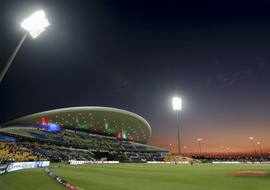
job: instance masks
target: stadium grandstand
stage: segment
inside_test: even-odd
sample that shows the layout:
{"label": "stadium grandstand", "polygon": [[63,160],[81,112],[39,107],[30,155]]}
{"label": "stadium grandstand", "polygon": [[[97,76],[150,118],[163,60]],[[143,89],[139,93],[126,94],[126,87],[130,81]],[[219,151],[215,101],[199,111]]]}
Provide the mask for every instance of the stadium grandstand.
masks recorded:
{"label": "stadium grandstand", "polygon": [[126,162],[158,161],[163,160],[168,151],[154,146],[146,145],[151,135],[151,127],[145,119],[138,115],[127,111],[114,108],[102,107],[73,107],[48,111],[25,116],[2,124],[0,130],[0,141],[1,143],[0,162],[36,160],[48,160],[56,162],[74,160],[98,160],[102,159],[111,160],[116,160]]}

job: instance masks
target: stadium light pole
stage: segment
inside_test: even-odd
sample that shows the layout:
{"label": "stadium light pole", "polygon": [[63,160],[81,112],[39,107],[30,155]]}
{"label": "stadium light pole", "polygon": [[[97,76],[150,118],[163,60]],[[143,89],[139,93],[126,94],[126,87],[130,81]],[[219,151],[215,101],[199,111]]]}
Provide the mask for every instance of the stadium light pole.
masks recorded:
{"label": "stadium light pole", "polygon": [[263,156],[262,143],[259,141],[256,143],[259,147],[261,158]]}
{"label": "stadium light pole", "polygon": [[231,149],[232,148],[228,147],[226,148],[228,155],[230,153]]}
{"label": "stadium light pole", "polygon": [[21,26],[25,31],[25,33],[19,42],[12,54],[7,61],[3,69],[0,73],[0,85],[4,77],[16,56],[26,38],[27,38],[28,34],[34,39],[38,37],[41,33],[45,31],[46,29],[50,24],[43,10],[40,10],[35,12],[27,18],[22,21]]}
{"label": "stadium light pole", "polygon": [[255,156],[254,154],[255,157],[257,153],[256,149],[255,140],[254,142],[254,137],[252,136],[250,136],[249,139],[251,142],[254,149]]}
{"label": "stadium light pole", "polygon": [[180,134],[181,130],[180,119],[180,113],[182,109],[182,99],[183,98],[179,97],[176,96],[172,98],[172,107],[175,112],[176,110],[177,124],[177,139],[178,151],[178,155],[182,154],[181,153],[181,149]]}
{"label": "stadium light pole", "polygon": [[188,147],[187,146],[183,146],[184,151],[183,154],[187,154],[187,151]]}
{"label": "stadium light pole", "polygon": [[170,142],[169,146],[169,150],[172,155],[172,144]]}
{"label": "stadium light pole", "polygon": [[195,139],[197,140],[199,147],[199,153],[201,156],[201,141],[204,139],[200,138]]}

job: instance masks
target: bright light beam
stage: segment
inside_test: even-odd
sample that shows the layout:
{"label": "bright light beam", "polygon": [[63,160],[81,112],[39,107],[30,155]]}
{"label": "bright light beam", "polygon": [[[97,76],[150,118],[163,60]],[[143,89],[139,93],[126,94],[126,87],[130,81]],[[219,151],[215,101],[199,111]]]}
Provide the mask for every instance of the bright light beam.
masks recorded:
{"label": "bright light beam", "polygon": [[182,110],[182,99],[179,97],[173,97],[172,100],[172,104],[173,110],[180,111]]}
{"label": "bright light beam", "polygon": [[37,38],[40,34],[46,30],[46,29],[50,24],[47,18],[46,17],[45,13],[43,10],[39,10],[34,13],[27,18],[21,23],[21,27],[26,31],[22,38],[13,52],[11,56],[10,56],[2,70],[0,70],[0,83],[1,83],[7,72],[12,63],[26,38],[27,38],[29,32],[32,38]]}
{"label": "bright light beam", "polygon": [[21,23],[21,27],[27,31],[29,32],[29,33],[34,39],[38,37],[41,33],[45,31],[46,29],[50,24],[46,16],[44,11],[42,10],[40,10],[35,12],[27,18]]}

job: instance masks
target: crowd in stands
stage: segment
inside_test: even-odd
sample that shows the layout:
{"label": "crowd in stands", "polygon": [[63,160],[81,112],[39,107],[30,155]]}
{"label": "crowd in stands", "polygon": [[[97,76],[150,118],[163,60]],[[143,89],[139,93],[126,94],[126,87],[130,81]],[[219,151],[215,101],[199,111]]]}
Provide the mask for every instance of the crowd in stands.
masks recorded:
{"label": "crowd in stands", "polygon": [[110,160],[130,161],[131,162],[135,161],[137,162],[141,161],[154,160],[158,161],[162,160],[162,156],[158,153],[142,152],[135,152],[130,150],[118,152],[114,151],[91,151],[83,149],[79,149],[71,148],[49,144],[33,143],[26,142],[8,143],[3,143],[3,141],[0,145],[0,162],[2,163],[14,161],[22,161],[45,160],[49,160],[55,162],[62,162],[72,160],[97,160],[103,158]]}
{"label": "crowd in stands", "polygon": [[0,163],[4,163],[16,161],[18,162],[23,161],[30,161],[39,160],[39,157],[34,155],[31,149],[28,149],[24,147],[18,146],[17,144],[13,143],[0,142]]}
{"label": "crowd in stands", "polygon": [[[53,133],[41,130],[34,129],[11,129],[7,132],[13,137],[17,139],[17,142],[9,143],[5,143],[7,148],[11,146],[16,147],[16,152],[20,155],[25,155],[21,160],[28,160],[43,159],[56,162],[74,160],[97,160],[105,157],[109,160],[130,161],[145,161],[152,160],[159,161],[163,159],[165,152],[162,150],[158,151],[153,147],[147,145],[121,140],[111,137],[106,137],[104,136],[91,134],[84,132],[68,130],[64,130],[59,133]],[[16,161],[20,160],[18,155]],[[1,150],[0,155],[4,154]],[[19,150],[23,150],[21,154]],[[14,158],[14,156],[10,156],[10,158]]]}
{"label": "crowd in stands", "polygon": [[93,155],[90,151],[78,149],[68,148],[60,146],[50,145],[52,144],[29,143],[20,143],[20,146],[27,147],[27,148],[32,150],[33,153],[38,156],[54,162],[58,162],[72,160],[94,160]]}

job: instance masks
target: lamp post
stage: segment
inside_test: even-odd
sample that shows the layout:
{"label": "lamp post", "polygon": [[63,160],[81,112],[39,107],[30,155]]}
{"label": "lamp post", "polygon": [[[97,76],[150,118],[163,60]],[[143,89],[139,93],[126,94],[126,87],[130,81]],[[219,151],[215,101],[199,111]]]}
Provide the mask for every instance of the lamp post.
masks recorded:
{"label": "lamp post", "polygon": [[262,143],[259,141],[256,143],[259,147],[261,157],[263,157]]}
{"label": "lamp post", "polygon": [[228,154],[230,153],[231,149],[230,147],[227,147],[226,150]]}
{"label": "lamp post", "polygon": [[255,157],[257,153],[256,148],[255,142],[254,141],[254,137],[252,136],[250,136],[249,139],[251,142],[254,149],[254,153],[255,153],[254,157]]}
{"label": "lamp post", "polygon": [[201,156],[202,151],[201,153],[201,141],[204,139],[200,138],[197,138],[197,140],[199,147],[199,153]]}
{"label": "lamp post", "polygon": [[15,49],[12,54],[9,58],[5,65],[3,69],[0,73],[0,84],[12,63],[21,47],[26,38],[27,38],[28,34],[34,39],[38,37],[41,33],[45,31],[46,28],[50,25],[44,11],[43,10],[39,10],[34,13],[27,18],[21,23],[21,27],[26,31]]}
{"label": "lamp post", "polygon": [[184,152],[183,150],[183,154],[187,155],[188,149],[187,151],[188,147],[187,146],[183,146]]}
{"label": "lamp post", "polygon": [[172,155],[172,149],[173,151],[172,146],[172,144],[170,142],[169,146],[169,150]]}
{"label": "lamp post", "polygon": [[180,121],[180,112],[182,109],[182,99],[179,97],[176,96],[172,98],[172,107],[175,112],[176,110],[177,124],[177,138],[178,152],[179,156],[181,153],[181,149],[180,134],[181,130]]}

